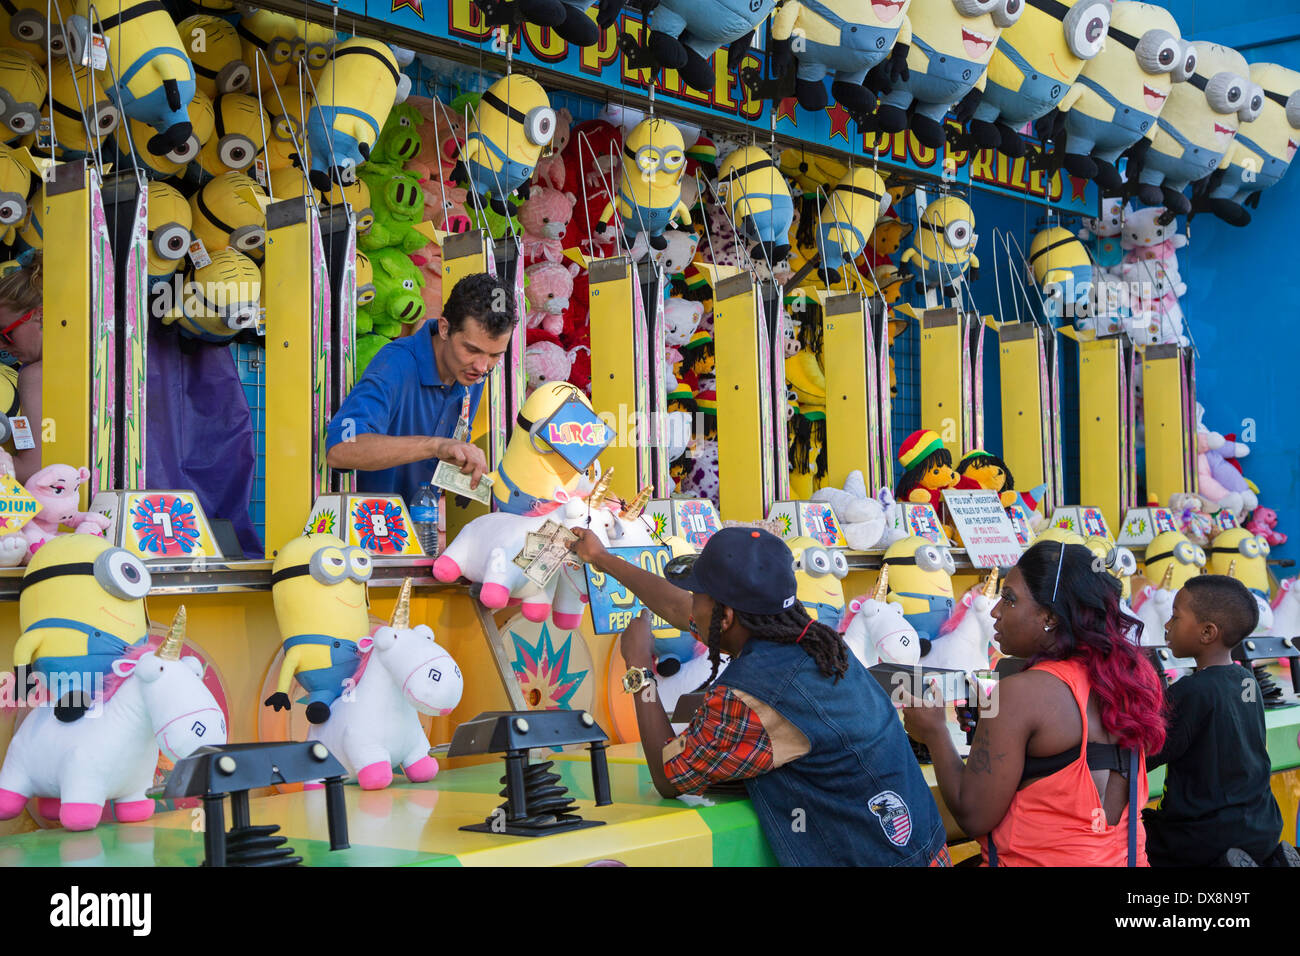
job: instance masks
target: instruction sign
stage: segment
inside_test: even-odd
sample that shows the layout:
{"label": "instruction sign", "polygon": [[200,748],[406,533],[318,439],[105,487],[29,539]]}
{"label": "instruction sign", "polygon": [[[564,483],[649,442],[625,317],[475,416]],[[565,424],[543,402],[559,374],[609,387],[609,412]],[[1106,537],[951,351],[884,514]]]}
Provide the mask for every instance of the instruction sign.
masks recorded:
{"label": "instruction sign", "polygon": [[996,492],[989,490],[951,490],[945,489],[942,493],[950,515],[972,564],[978,568],[1010,567],[1017,563],[1021,555],[1021,546],[1014,527]]}

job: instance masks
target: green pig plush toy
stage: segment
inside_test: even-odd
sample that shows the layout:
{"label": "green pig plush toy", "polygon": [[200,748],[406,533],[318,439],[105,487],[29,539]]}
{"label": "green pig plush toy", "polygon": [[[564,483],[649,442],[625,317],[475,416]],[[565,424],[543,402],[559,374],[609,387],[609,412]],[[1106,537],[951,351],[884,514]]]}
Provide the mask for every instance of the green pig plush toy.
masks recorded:
{"label": "green pig plush toy", "polygon": [[369,232],[358,237],[358,246],[367,253],[386,248],[395,248],[406,253],[411,253],[425,246],[433,238],[427,226],[422,226],[424,211],[423,190],[414,176],[404,172],[389,172],[384,167],[374,168],[363,166],[358,169],[358,176],[369,187],[375,220]]}
{"label": "green pig plush toy", "polygon": [[388,344],[391,340],[383,336],[375,334],[366,334],[357,336],[355,347],[355,357],[356,375],[360,376],[377,353],[384,345]]}
{"label": "green pig plush toy", "polygon": [[392,173],[402,171],[405,164],[415,158],[422,152],[423,144],[418,128],[425,120],[413,106],[404,103],[393,106],[364,166],[376,169],[383,168]]}
{"label": "green pig plush toy", "polygon": [[[423,276],[407,255],[394,247],[369,252],[369,258],[373,269],[374,299],[364,306],[357,308],[357,329],[359,333],[368,331],[386,338],[396,337],[400,333],[402,325],[416,322],[424,316],[425,308],[419,289],[424,285]],[[358,360],[360,360],[360,338],[358,338]]]}

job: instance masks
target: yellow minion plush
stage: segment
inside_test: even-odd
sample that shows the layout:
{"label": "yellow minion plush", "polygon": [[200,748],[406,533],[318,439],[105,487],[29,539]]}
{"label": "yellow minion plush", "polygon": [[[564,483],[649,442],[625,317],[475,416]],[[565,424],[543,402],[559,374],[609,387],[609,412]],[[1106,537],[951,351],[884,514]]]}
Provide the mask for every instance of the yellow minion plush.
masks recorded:
{"label": "yellow minion plush", "polygon": [[912,239],[912,243],[902,256],[901,263],[916,263],[920,280],[926,286],[937,286],[945,290],[945,294],[951,295],[968,268],[972,270],[972,278],[978,278],[979,259],[973,253],[979,236],[975,232],[975,219],[971,207],[959,197],[949,195],[936,200],[927,205],[920,218],[920,224]]}
{"label": "yellow minion plush", "polygon": [[1132,594],[1131,579],[1137,570],[1137,561],[1132,551],[1126,547],[1118,546],[1108,537],[1092,536],[1085,539],[1084,543],[1097,559],[1104,564],[1105,571],[1121,583],[1121,596],[1124,601],[1130,601]]}
{"label": "yellow minion plush", "polygon": [[108,137],[112,135],[119,125],[120,113],[103,89],[100,72],[81,66],[75,67],[75,77],[66,60],[55,63],[50,93],[54,131],[59,157],[63,159],[76,159],[85,156],[92,148],[87,137],[87,126],[96,140],[94,148],[99,148]]}
{"label": "yellow minion plush", "polygon": [[223,18],[209,14],[197,14],[181,21],[176,27],[195,70],[197,87],[212,99],[224,93],[245,92],[250,88],[252,72],[248,64],[243,61],[241,41],[235,27]]}
{"label": "yellow minion plush", "polygon": [[42,182],[29,204],[27,217],[17,230],[17,240],[29,249],[38,250],[44,248],[42,215],[44,211],[45,188]]}
{"label": "yellow minion plush", "polygon": [[624,145],[626,159],[623,163],[618,194],[614,202],[606,205],[597,218],[601,229],[613,210],[617,212],[622,221],[625,240],[630,247],[637,233],[646,232],[648,244],[656,250],[667,248],[668,243],[662,232],[675,220],[685,227],[691,224],[690,211],[681,199],[681,185],[686,163],[686,155],[681,133],[673,123],[659,118],[648,118],[637,125],[628,135]]}
{"label": "yellow minion plush", "polygon": [[1054,226],[1039,231],[1032,239],[1029,250],[1029,265],[1034,279],[1044,294],[1044,307],[1048,317],[1058,322],[1065,317],[1081,317],[1088,314],[1093,284],[1093,263],[1088,250],[1073,232],[1062,227]]}
{"label": "yellow minion plush", "polygon": [[[194,68],[182,45],[175,23],[164,7],[155,0],[109,0],[101,5],[90,0],[75,0],[75,14],[66,21],[70,62],[79,63],[87,58],[92,36],[101,29],[113,71],[105,81],[106,92],[127,117],[144,123],[157,133],[142,144],[154,156],[163,156],[182,146],[191,136],[191,123],[187,109],[196,89]],[[91,25],[91,6],[101,22]]]}
{"label": "yellow minion plush", "polygon": [[1157,118],[1166,106],[1173,83],[1190,77],[1195,70],[1196,56],[1193,46],[1180,39],[1179,29],[1171,12],[1154,4],[1120,0],[1113,4],[1107,40],[1098,54],[1084,65],[1077,80],[1058,104],[1066,131],[1065,169],[1074,176],[1093,179],[1111,195],[1123,187],[1124,183],[1115,166],[1120,154],[1142,139],[1155,135]]}
{"label": "yellow minion plush", "polygon": [[784,259],[790,250],[788,238],[794,215],[793,201],[785,178],[766,150],[756,146],[738,148],[728,154],[719,167],[718,193],[741,234],[747,239],[761,243],[767,258],[774,263]]}
{"label": "yellow minion plush", "polygon": [[376,298],[376,288],[374,282],[373,267],[369,258],[364,252],[357,250],[355,257],[356,293],[356,303],[359,309],[368,305]]}
{"label": "yellow minion plush", "polygon": [[182,265],[191,240],[192,212],[189,204],[178,190],[169,183],[153,180],[148,185],[148,234],[149,240],[148,273],[151,280],[168,279]]}
{"label": "yellow minion plush", "polygon": [[191,196],[192,230],[194,236],[202,241],[209,255],[228,246],[260,262],[266,231],[265,207],[268,200],[264,191],[243,173],[227,172],[211,180]]}
{"label": "yellow minion plush", "polygon": [[[505,198],[517,190],[522,198],[527,198],[527,183],[544,149],[550,146],[556,129],[556,115],[542,86],[527,76],[512,74],[493,83],[483,95],[468,125],[461,155],[469,188],[501,215],[511,213]],[[621,205],[630,209],[641,196],[658,212],[660,234],[672,217],[680,199],[680,176],[686,165],[681,136],[671,124],[660,120],[645,120],[630,134],[624,151],[633,161],[623,163],[624,173],[618,193]],[[637,180],[636,154],[640,151],[644,162],[656,157],[639,182],[628,183],[629,176]],[[676,180],[677,200],[667,202]],[[656,170],[663,170],[665,177],[654,175]],[[633,224],[625,217],[625,230]],[[653,231],[647,219],[646,231]]]}
{"label": "yellow minion plush", "polygon": [[1203,573],[1207,562],[1207,556],[1205,550],[1193,542],[1181,531],[1167,531],[1156,536],[1146,547],[1145,555],[1144,576],[1151,582],[1159,586],[1164,582],[1166,573],[1170,574],[1168,589],[1176,592],[1191,578]]}
{"label": "yellow minion plush", "polygon": [[369,186],[359,178],[353,182],[341,187],[337,184],[332,184],[328,192],[317,192],[318,198],[323,205],[336,205],[345,202],[349,205],[356,219],[357,235],[363,235],[369,231],[375,220],[375,214],[372,206]]}
{"label": "yellow minion plush", "polygon": [[269,176],[270,186],[269,194],[275,202],[310,194],[314,193],[303,171],[295,167],[290,166],[271,171]]}
{"label": "yellow minion plush", "polygon": [[1243,528],[1234,528],[1220,533],[1212,539],[1209,551],[1209,572],[1215,574],[1227,575],[1229,571],[1249,589],[1266,602],[1270,600],[1271,585],[1266,562],[1271,549],[1266,539]]}
{"label": "yellow minion plush", "polygon": [[190,105],[191,131],[189,138],[180,146],[163,156],[158,156],[142,150],[141,146],[148,136],[148,127],[138,121],[130,120],[119,126],[115,137],[118,155],[122,163],[129,164],[130,160],[129,148],[125,140],[124,130],[129,129],[132,143],[135,147],[135,159],[151,178],[169,178],[182,176],[199,156],[203,148],[213,138],[215,127],[215,116],[212,101],[201,91],[196,90],[194,98]]}
{"label": "yellow minion plush", "polygon": [[[335,46],[329,53],[327,62],[315,86],[319,102],[307,117],[307,140],[310,150],[310,178],[314,187],[324,191],[333,183],[349,184],[355,177],[355,167],[367,158],[395,102],[404,99],[410,85],[410,79],[400,74],[396,59],[388,46],[379,41],[354,37]],[[300,159],[300,165],[309,166]]]}
{"label": "yellow minion plush", "polygon": [[13,148],[0,143],[0,244],[11,245],[16,233],[28,215],[29,200],[39,181],[39,168],[27,148]]}
{"label": "yellow minion plush", "polygon": [[5,125],[0,134],[6,144],[12,144],[37,130],[48,88],[46,76],[39,63],[27,53],[20,50],[0,47],[0,120]]}
{"label": "yellow minion plush", "polygon": [[[141,559],[93,534],[65,534],[48,539],[31,557],[24,574],[19,603],[20,635],[14,647],[14,665],[41,674],[48,690],[62,698],[55,716],[64,721],[76,720],[86,710],[90,700],[76,696],[83,692],[93,694],[110,672],[113,662],[131,647],[147,642],[149,626],[144,601],[152,583],[149,572]],[[71,700],[60,691],[74,695]]]}
{"label": "yellow minion plush", "polygon": [[275,86],[282,89],[297,82],[298,63],[304,60],[318,86],[320,72],[326,64],[334,38],[334,32],[328,28],[266,9],[260,9],[242,17],[235,27],[242,41],[242,57],[251,74],[251,85],[265,94]]}
{"label": "yellow minion plush", "polygon": [[838,628],[845,606],[842,582],[849,570],[846,557],[841,549],[824,547],[813,539],[801,536],[786,541],[794,557],[795,576],[798,584],[797,598],[812,618],[834,629]]}
{"label": "yellow minion plush", "polygon": [[820,214],[817,247],[822,259],[820,270],[824,280],[837,284],[841,279],[839,269],[855,260],[865,247],[870,228],[888,208],[890,200],[882,177],[872,168],[858,167],[853,169],[830,190],[827,201]]}
{"label": "yellow minion plush", "polygon": [[306,142],[305,119],[312,109],[315,102],[310,95],[293,86],[264,96],[263,103],[270,121],[266,146],[267,166],[272,171],[288,168],[307,169],[310,163],[297,163],[298,156],[305,151],[310,155]]}
{"label": "yellow minion plush", "polygon": [[951,575],[956,569],[949,549],[917,536],[910,536],[890,544],[882,559],[883,566],[888,568],[888,591],[886,600],[901,605],[906,620],[916,629],[919,637],[932,640],[938,636],[941,627],[951,615],[955,605]]}
{"label": "yellow minion plush", "polygon": [[163,318],[164,325],[175,323],[186,337],[216,344],[226,344],[243,329],[255,326],[260,310],[262,275],[256,263],[233,248],[224,248],[210,254],[209,264],[188,274],[185,293],[178,309]]}
{"label": "yellow minion plush", "polygon": [[284,655],[276,692],[264,702],[278,711],[290,709],[289,690],[295,678],[308,695],[299,701],[307,704],[306,716],[311,723],[320,724],[329,718],[331,705],[342,695],[346,681],[354,676],[362,660],[356,642],[369,634],[367,583],[371,574],[371,557],[364,551],[328,534],[309,534],[290,541],[277,555],[272,570],[272,597]]}
{"label": "yellow minion plush", "polygon": [[214,118],[214,133],[199,153],[196,163],[208,176],[217,176],[230,171],[241,172],[252,167],[265,148],[265,133],[270,131],[271,123],[255,97],[238,93],[219,94],[213,102]]}
{"label": "yellow minion plush", "polygon": [[47,61],[47,41],[56,57],[62,57],[66,52],[66,46],[61,30],[56,30],[54,36],[47,37],[48,27],[46,16],[49,0],[10,0],[0,6],[0,46],[25,52],[34,59],[37,64],[44,66]]}
{"label": "yellow minion plush", "polygon": [[1027,151],[1017,129],[1048,114],[1075,83],[1086,62],[1096,57],[1103,49],[1110,23],[1111,0],[1066,0],[1054,4],[1025,3],[1022,18],[1002,32],[988,66],[984,92],[970,122],[971,138],[978,147],[996,147],[1004,154],[1019,157]]}
{"label": "yellow minion plush", "polygon": [[1253,88],[1240,116],[1243,122],[1227,154],[1227,167],[1221,180],[1213,184],[1208,196],[1198,207],[1205,209],[1232,225],[1245,226],[1252,218],[1243,205],[1257,205],[1260,191],[1279,182],[1300,146],[1300,73],[1271,63],[1253,63],[1250,67],[1250,78]]}

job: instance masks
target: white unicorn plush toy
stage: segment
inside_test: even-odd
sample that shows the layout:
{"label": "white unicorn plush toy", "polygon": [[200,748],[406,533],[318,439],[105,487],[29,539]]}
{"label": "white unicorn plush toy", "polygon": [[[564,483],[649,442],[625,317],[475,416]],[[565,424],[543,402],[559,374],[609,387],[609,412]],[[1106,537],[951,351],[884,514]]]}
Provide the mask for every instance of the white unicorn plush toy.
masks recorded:
{"label": "white unicorn plush toy", "polygon": [[384,789],[392,782],[394,766],[400,766],[412,782],[426,782],[438,773],[437,760],[428,754],[429,744],[418,714],[442,716],[451,712],[461,700],[464,682],[460,669],[448,652],[436,643],[432,630],[427,625],[409,626],[411,579],[404,580],[390,625],[379,627],[372,636],[357,641],[363,658],[352,687],[335,704],[327,721],[311,727],[307,739],[321,741],[341,762],[364,790]]}
{"label": "white unicorn plush toy", "polygon": [[966,593],[940,631],[939,636],[932,641],[928,653],[922,654],[922,664],[928,667],[959,670],[969,673],[990,668],[990,648],[1000,651],[994,639],[994,622],[990,611],[1000,598],[997,593],[997,570],[993,569],[982,590],[972,589]]}
{"label": "white unicorn plush toy", "polygon": [[1280,581],[1277,594],[1271,605],[1273,616],[1272,625],[1268,632],[1269,635],[1291,638],[1300,637],[1300,590],[1295,586],[1300,578],[1292,578]]}
{"label": "white unicorn plush toy", "polygon": [[888,567],[883,565],[875,591],[870,597],[860,596],[849,601],[839,628],[848,647],[865,668],[883,662],[914,666],[920,659],[920,639],[914,627],[905,620],[901,604],[886,601],[888,582]]}
{"label": "white unicorn plush toy", "polygon": [[1165,628],[1172,615],[1173,602],[1177,592],[1171,587],[1174,569],[1171,563],[1166,569],[1159,587],[1145,586],[1134,598],[1141,598],[1133,609],[1135,616],[1139,618],[1144,625],[1140,642],[1141,646],[1162,646],[1166,644]]}
{"label": "white unicorn plush toy", "polygon": [[[185,626],[185,608],[179,607],[168,638],[155,652],[142,644],[114,662],[102,701],[96,701],[86,718],[69,724],[56,720],[53,706],[36,706],[15,734],[0,770],[0,820],[19,816],[31,796],[39,797],[42,816],[58,819],[69,830],[91,830],[100,822],[106,801],[113,800],[117,821],[138,822],[152,816],[156,803],[144,794],[152,786],[160,750],[173,762],[185,758],[200,747],[227,743],[227,725],[218,703],[201,680],[203,666],[196,656],[181,657]],[[95,716],[94,709],[102,704],[102,712]]]}

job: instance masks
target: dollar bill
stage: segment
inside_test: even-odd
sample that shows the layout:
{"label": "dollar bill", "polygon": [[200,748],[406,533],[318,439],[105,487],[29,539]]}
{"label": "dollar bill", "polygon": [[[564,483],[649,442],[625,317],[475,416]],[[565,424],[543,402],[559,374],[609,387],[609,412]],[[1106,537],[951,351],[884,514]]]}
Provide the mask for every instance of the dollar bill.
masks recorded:
{"label": "dollar bill", "polygon": [[485,474],[480,477],[477,488],[470,488],[471,476],[463,473],[454,465],[448,462],[440,461],[431,480],[434,485],[454,494],[464,496],[478,501],[484,504],[489,504],[491,500],[493,482],[490,476]]}
{"label": "dollar bill", "polygon": [[577,535],[566,527],[549,518],[540,528],[537,533],[551,540],[567,545],[577,539]]}
{"label": "dollar bill", "polygon": [[536,558],[549,543],[551,539],[541,534],[534,532],[529,532],[524,547],[513,560],[520,568],[526,568],[532,560]]}
{"label": "dollar bill", "polygon": [[567,548],[563,545],[558,543],[551,543],[545,548],[523,568],[523,575],[539,587],[545,587],[559,570],[568,554]]}

